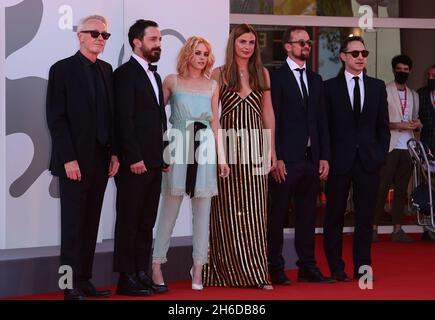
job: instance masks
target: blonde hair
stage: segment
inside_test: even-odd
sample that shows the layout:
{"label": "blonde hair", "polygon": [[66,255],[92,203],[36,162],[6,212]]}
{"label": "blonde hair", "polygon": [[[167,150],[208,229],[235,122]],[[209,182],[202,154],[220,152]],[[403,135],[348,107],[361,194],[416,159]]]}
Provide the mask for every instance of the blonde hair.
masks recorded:
{"label": "blonde hair", "polygon": [[202,37],[198,36],[193,36],[188,38],[186,42],[181,49],[178,56],[177,68],[177,72],[181,77],[186,77],[188,73],[188,66],[190,61],[195,54],[195,50],[199,44],[203,44],[207,49],[209,54],[206,66],[202,71],[203,75],[210,79],[212,69],[215,62],[215,58],[212,52],[212,47],[210,42],[206,39]]}
{"label": "blonde hair", "polygon": [[104,16],[98,15],[90,15],[80,19],[77,29],[77,32],[80,32],[84,30],[87,23],[92,20],[97,20],[101,22],[108,28],[108,24],[107,20]]}
{"label": "blonde hair", "polygon": [[245,24],[240,24],[233,28],[228,39],[225,64],[222,69],[223,80],[224,80],[230,90],[238,92],[241,90],[241,82],[235,57],[235,43],[237,38],[246,33],[252,33],[255,37],[255,46],[254,51],[248,62],[249,83],[252,90],[267,90],[269,89],[266,84],[264,76],[264,67],[261,58],[257,32],[255,30],[251,25]]}

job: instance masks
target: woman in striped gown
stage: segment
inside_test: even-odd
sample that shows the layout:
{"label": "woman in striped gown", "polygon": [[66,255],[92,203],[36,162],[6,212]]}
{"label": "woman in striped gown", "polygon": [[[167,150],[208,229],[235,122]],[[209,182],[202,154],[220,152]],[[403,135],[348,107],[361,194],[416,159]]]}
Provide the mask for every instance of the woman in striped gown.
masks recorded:
{"label": "woman in striped gown", "polygon": [[270,92],[270,80],[268,72],[262,65],[257,34],[251,25],[243,24],[233,28],[228,40],[225,65],[214,70],[213,77],[220,85],[220,100],[222,108],[220,121],[223,133],[227,159],[231,172],[230,178],[218,179],[218,196],[213,197],[210,221],[210,236],[208,262],[204,267],[204,286],[256,287],[273,290],[268,278],[267,261],[267,175],[270,170],[274,170],[276,159],[274,141],[274,131],[275,123]]}

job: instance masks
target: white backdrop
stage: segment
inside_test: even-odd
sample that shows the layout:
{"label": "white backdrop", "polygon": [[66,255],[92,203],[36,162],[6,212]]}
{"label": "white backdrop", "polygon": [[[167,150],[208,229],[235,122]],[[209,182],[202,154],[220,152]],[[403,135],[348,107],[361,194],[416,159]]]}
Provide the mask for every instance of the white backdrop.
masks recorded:
{"label": "white backdrop", "polygon": [[[162,56],[159,66],[159,72],[163,77],[175,71],[175,58],[182,44],[181,40],[197,34],[206,37],[213,43],[218,64],[222,63],[229,27],[229,1],[185,0],[181,1],[167,0],[96,0],[86,3],[80,0],[2,0],[2,14],[5,10],[5,19],[0,21],[0,41],[3,55],[6,50],[6,57],[0,56],[0,150],[0,168],[1,172],[0,193],[0,249],[57,245],[60,241],[60,205],[54,188],[50,187],[52,176],[47,170],[50,142],[45,120],[45,93],[49,67],[58,60],[73,55],[78,48],[74,26],[82,16],[98,13],[106,16],[109,21],[109,31],[112,35],[101,58],[116,67],[128,58],[131,50],[126,36],[129,26],[138,18],[154,20],[159,23],[163,33]],[[115,214],[115,186],[111,179],[106,192],[98,240],[113,238]],[[173,236],[191,235],[190,203],[185,201]],[[5,39],[1,38],[4,29],[6,33]],[[6,74],[1,74],[4,65]]]}
{"label": "white backdrop", "polygon": [[5,202],[6,198],[5,177],[5,172],[6,168],[5,163],[5,96],[5,85],[4,68],[5,54],[4,45],[5,41],[4,36],[4,12],[3,7],[0,11],[0,79],[0,249],[5,247]]}

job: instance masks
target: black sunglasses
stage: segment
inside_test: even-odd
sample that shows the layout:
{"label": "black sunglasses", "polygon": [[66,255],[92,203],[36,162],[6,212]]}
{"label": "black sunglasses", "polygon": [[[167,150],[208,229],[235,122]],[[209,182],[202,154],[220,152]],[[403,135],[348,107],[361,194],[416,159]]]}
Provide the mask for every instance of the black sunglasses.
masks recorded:
{"label": "black sunglasses", "polygon": [[368,57],[369,53],[369,51],[365,50],[357,51],[359,50],[352,50],[354,51],[343,52],[346,54],[351,54],[353,58],[357,58],[360,54],[360,52],[363,58],[364,58]]}
{"label": "black sunglasses", "polygon": [[111,35],[112,34],[102,31],[104,32],[100,32],[95,30],[86,30],[82,31],[79,32],[83,33],[88,33],[92,36],[91,37],[96,39],[101,35],[104,40],[108,40]]}
{"label": "black sunglasses", "polygon": [[299,39],[301,40],[293,41],[288,41],[288,43],[293,44],[293,43],[297,43],[302,47],[303,47],[307,44],[311,48],[314,43],[315,42],[311,40],[307,40]]}

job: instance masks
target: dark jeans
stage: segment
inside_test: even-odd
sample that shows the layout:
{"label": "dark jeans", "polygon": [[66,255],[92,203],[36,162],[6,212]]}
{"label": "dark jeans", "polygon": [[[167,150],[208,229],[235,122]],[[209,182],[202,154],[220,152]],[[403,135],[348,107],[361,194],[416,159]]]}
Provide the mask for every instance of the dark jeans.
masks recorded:
{"label": "dark jeans", "polygon": [[408,150],[393,149],[388,155],[386,163],[382,169],[380,175],[380,183],[379,194],[375,211],[375,225],[377,225],[381,222],[384,211],[385,200],[391,185],[394,187],[394,197],[392,211],[393,225],[402,225],[402,219],[405,203],[407,196],[407,190],[412,171],[412,162]]}

